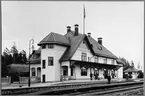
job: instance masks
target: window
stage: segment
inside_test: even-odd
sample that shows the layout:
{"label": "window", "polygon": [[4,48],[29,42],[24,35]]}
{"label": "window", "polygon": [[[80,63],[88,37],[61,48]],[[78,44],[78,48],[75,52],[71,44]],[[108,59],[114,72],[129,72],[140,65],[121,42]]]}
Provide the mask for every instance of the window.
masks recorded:
{"label": "window", "polygon": [[45,64],[46,66],[45,61],[45,60],[42,60],[42,68],[45,69]]}
{"label": "window", "polygon": [[47,47],[44,45],[42,45],[42,49],[45,49]]}
{"label": "window", "polygon": [[53,66],[53,57],[48,57],[48,66]]}
{"label": "window", "polygon": [[104,58],[103,61],[106,65],[107,62],[107,58]]}
{"label": "window", "polygon": [[90,62],[91,61],[91,57],[88,57],[88,61]]}
{"label": "window", "polygon": [[86,53],[82,53],[81,57],[82,61],[87,61],[87,54]]}
{"label": "window", "polygon": [[32,76],[36,76],[35,75],[36,71],[35,73],[35,68],[32,68]]}
{"label": "window", "polygon": [[54,48],[54,45],[52,44],[48,44],[48,48],[51,48],[49,49]]}
{"label": "window", "polygon": [[87,69],[84,67],[82,67],[81,70],[81,76],[87,76]]}
{"label": "window", "polygon": [[114,59],[112,59],[111,62],[111,64],[114,64]]}
{"label": "window", "polygon": [[65,66],[63,68],[63,76],[68,76],[68,68],[69,67]]}
{"label": "window", "polygon": [[98,58],[99,57],[95,56],[95,62],[98,63]]}
{"label": "window", "polygon": [[71,67],[71,76],[73,76],[73,67]]}

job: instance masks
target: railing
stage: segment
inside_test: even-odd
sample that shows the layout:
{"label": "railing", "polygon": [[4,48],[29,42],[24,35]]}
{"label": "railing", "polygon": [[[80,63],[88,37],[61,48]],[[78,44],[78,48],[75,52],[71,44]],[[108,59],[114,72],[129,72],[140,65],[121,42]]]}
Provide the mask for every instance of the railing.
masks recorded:
{"label": "railing", "polygon": [[[26,83],[24,84],[28,83],[28,81],[29,77],[19,77],[20,82],[21,84]],[[31,77],[31,83],[36,83],[40,82],[40,77]]]}
{"label": "railing", "polygon": [[3,81],[1,81],[2,85],[9,85],[11,82],[11,77],[7,77],[9,76],[5,77],[1,77],[3,78],[1,80]]}

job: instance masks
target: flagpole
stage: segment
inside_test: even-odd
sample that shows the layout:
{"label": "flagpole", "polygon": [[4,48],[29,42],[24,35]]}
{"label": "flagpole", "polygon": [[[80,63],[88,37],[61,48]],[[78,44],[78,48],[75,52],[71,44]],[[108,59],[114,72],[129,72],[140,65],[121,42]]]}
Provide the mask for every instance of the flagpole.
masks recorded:
{"label": "flagpole", "polygon": [[83,15],[83,34],[85,34],[85,6],[83,4],[83,12],[84,10]]}

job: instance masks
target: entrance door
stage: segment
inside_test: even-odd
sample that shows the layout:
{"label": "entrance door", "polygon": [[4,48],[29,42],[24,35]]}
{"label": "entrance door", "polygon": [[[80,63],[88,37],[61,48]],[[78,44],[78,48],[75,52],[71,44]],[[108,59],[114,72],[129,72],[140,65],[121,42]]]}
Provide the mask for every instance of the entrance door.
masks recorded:
{"label": "entrance door", "polygon": [[75,77],[75,67],[73,67],[75,66],[71,67],[71,79],[73,79],[74,81]]}
{"label": "entrance door", "polygon": [[107,78],[108,74],[108,70],[105,69],[104,72],[104,78]]}
{"label": "entrance door", "polygon": [[75,75],[73,73],[73,67],[71,67],[71,76]]}
{"label": "entrance door", "polygon": [[42,75],[42,81],[44,84],[45,80],[45,75]]}

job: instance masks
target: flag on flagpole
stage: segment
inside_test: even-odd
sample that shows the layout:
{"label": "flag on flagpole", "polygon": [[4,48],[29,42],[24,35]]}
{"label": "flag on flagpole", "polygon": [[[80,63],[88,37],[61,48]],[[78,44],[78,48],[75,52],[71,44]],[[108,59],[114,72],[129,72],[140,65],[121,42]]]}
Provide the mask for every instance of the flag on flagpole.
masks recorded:
{"label": "flag on flagpole", "polygon": [[85,5],[84,8],[84,19],[86,16],[85,9]]}

